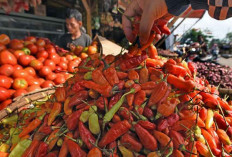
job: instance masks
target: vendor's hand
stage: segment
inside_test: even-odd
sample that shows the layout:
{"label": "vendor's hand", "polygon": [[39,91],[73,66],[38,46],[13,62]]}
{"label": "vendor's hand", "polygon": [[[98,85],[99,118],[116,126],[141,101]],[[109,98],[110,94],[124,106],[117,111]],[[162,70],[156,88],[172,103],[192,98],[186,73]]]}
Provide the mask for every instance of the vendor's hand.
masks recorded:
{"label": "vendor's hand", "polygon": [[140,26],[139,35],[141,44],[145,44],[147,41],[151,31],[151,29],[155,20],[162,18],[164,18],[168,20],[172,17],[168,12],[167,6],[165,2],[165,0],[133,0],[126,10],[123,16],[122,21],[123,29],[127,38],[130,42],[133,42],[135,40],[135,36],[132,32],[132,27],[131,22],[127,17],[141,16]]}

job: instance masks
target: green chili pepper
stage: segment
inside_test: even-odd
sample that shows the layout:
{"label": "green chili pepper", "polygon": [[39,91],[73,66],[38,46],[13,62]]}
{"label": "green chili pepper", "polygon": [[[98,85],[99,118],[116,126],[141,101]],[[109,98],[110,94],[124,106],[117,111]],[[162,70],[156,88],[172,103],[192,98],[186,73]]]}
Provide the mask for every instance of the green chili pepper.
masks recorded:
{"label": "green chili pepper", "polygon": [[195,125],[193,128],[193,130],[195,134],[196,138],[199,138],[201,134],[201,130],[199,126]]}
{"label": "green chili pepper", "polygon": [[84,123],[88,121],[90,115],[89,111],[86,111],[82,112],[82,113],[80,117],[80,120]]}
{"label": "green chili pepper", "polygon": [[23,47],[22,52],[23,50],[26,55],[30,55],[31,52],[30,49],[26,48],[24,48]]}
{"label": "green chili pepper", "polygon": [[115,114],[119,109],[123,103],[127,95],[135,92],[135,89],[133,88],[131,88],[131,90],[123,95],[115,105],[106,113],[103,119],[103,123],[107,123],[107,122],[111,121],[111,120]]}
{"label": "green chili pepper", "polygon": [[84,74],[84,79],[87,80],[91,80],[92,78],[92,72],[91,71]]}
{"label": "green chili pepper", "polygon": [[57,146],[61,147],[63,143],[63,139],[61,138],[59,138],[57,142]]}
{"label": "green chili pepper", "polygon": [[10,131],[10,135],[12,144],[15,144],[19,142],[20,141],[19,134],[21,131],[17,128],[11,128]]}
{"label": "green chili pepper", "polygon": [[11,125],[16,123],[18,119],[18,115],[16,114],[9,117],[5,118],[1,121],[1,123],[6,124],[7,124]]}
{"label": "green chili pepper", "polygon": [[98,119],[98,115],[95,113],[94,113],[90,115],[89,119],[88,123],[89,121],[88,125],[89,123],[89,129],[92,133],[96,135],[100,133],[100,127]]}
{"label": "green chili pepper", "polygon": [[15,147],[10,154],[9,157],[21,157],[25,151],[30,145],[32,141],[28,139],[27,139],[20,141]]}
{"label": "green chili pepper", "polygon": [[97,112],[97,106],[91,106],[89,109],[89,114],[91,114]]}

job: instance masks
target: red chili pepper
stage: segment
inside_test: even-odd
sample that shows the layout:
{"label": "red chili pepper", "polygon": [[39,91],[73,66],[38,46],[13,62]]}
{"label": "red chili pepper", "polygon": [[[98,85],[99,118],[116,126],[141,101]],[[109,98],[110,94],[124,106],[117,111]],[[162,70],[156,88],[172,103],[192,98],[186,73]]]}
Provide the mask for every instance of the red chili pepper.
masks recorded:
{"label": "red chili pepper", "polygon": [[117,75],[117,73],[114,67],[111,67],[107,68],[107,69],[103,71],[105,77],[110,84],[112,86],[113,86],[118,83],[119,83],[119,79]]}
{"label": "red chili pepper", "polygon": [[193,76],[196,75],[197,71],[197,67],[195,63],[193,62],[188,62],[188,67],[191,72]]}
{"label": "red chili pepper", "polygon": [[54,152],[50,152],[45,156],[48,157],[57,157],[58,153],[58,151],[52,151]]}
{"label": "red chili pepper", "polygon": [[139,81],[141,84],[144,83],[148,82],[149,78],[149,72],[147,68],[142,68],[139,73]]}
{"label": "red chili pepper", "polygon": [[165,63],[161,60],[148,58],[146,60],[146,66],[149,67],[162,67],[164,64]]}
{"label": "red chili pepper", "polygon": [[132,103],[136,106],[141,106],[145,100],[146,99],[146,95],[145,91],[141,90],[137,92],[134,97],[134,103]]}
{"label": "red chili pepper", "polygon": [[22,157],[34,157],[38,146],[39,146],[40,142],[41,141],[35,140],[34,139],[30,145],[23,154]]}
{"label": "red chili pepper", "polygon": [[143,46],[139,49],[142,51],[149,47],[152,43],[154,40],[156,36],[156,34],[155,33],[151,33],[148,39],[146,44],[142,45]]}
{"label": "red chili pepper", "polygon": [[[169,136],[164,133],[156,130],[154,130],[153,133],[153,135],[158,141],[161,145],[162,147],[166,147],[167,145],[170,147],[173,147],[173,142],[171,142],[169,141],[172,140],[168,137]],[[170,142],[169,146],[168,144]]]}
{"label": "red chili pepper", "polygon": [[134,95],[136,94],[131,94],[133,93],[129,94],[126,96],[126,98],[128,106],[132,106],[134,99]]}
{"label": "red chili pepper", "polygon": [[198,141],[196,141],[196,147],[199,153],[205,157],[210,157],[211,155],[209,151],[207,146],[204,144]]}
{"label": "red chili pepper", "polygon": [[67,156],[69,152],[68,153],[68,149],[66,141],[70,139],[67,138],[70,137],[73,138],[73,134],[70,132],[69,132],[65,135],[69,137],[66,137],[65,137],[59,152],[59,157],[66,157]]}
{"label": "red chili pepper", "polygon": [[117,85],[118,89],[121,90],[124,88],[125,82],[124,80],[119,80],[119,83]]}
{"label": "red chili pepper", "polygon": [[86,80],[80,82],[80,84],[86,88],[91,89],[92,89],[98,92],[104,96],[107,97],[111,96],[112,92],[112,87],[108,85],[101,85],[94,83],[96,82],[88,81],[84,81]]}
{"label": "red chili pepper", "polygon": [[225,100],[218,97],[217,99],[219,103],[219,104],[222,108],[222,109],[232,112],[232,107],[228,104],[229,103],[225,101]]}
{"label": "red chili pepper", "polygon": [[54,94],[55,94],[55,97],[58,102],[64,102],[66,98],[66,94],[65,87],[61,87],[57,88]]}
{"label": "red chili pepper", "polygon": [[214,139],[218,148],[222,147],[221,146],[221,145],[218,135],[214,129],[212,128],[210,128],[206,130],[208,131],[208,132]]}
{"label": "red chili pepper", "polygon": [[124,71],[134,68],[138,66],[146,59],[147,59],[147,56],[145,52],[143,52],[142,55],[132,57],[128,59],[122,61],[119,66],[122,71]]}
{"label": "red chili pepper", "polygon": [[209,145],[211,149],[216,148],[217,148],[217,145],[214,138],[209,134],[209,132],[204,129],[201,129],[202,134],[205,138]]}
{"label": "red chili pepper", "polygon": [[174,148],[179,149],[181,145],[186,145],[185,139],[184,138],[179,132],[172,130],[170,130],[169,135],[170,139],[171,137],[173,142]]}
{"label": "red chili pepper", "polygon": [[164,102],[159,104],[157,108],[157,111],[163,115],[165,117],[167,117],[174,113],[176,107],[180,102],[178,98],[172,98]]}
{"label": "red chili pepper", "polygon": [[169,125],[167,119],[163,119],[159,121],[157,125],[157,129],[160,131],[162,131],[167,128],[169,127]]}
{"label": "red chili pepper", "polygon": [[223,116],[216,112],[215,111],[214,118],[215,119],[217,124],[220,129],[226,130],[227,128],[227,133],[229,136],[230,138],[232,135],[232,127],[228,125],[228,123],[224,120]]}
{"label": "red chili pepper", "polygon": [[124,72],[118,71],[117,70],[117,75],[120,80],[123,80],[127,78],[128,76],[128,74]]}
{"label": "red chili pepper", "polygon": [[35,157],[45,157],[47,153],[48,149],[48,144],[44,142],[41,142],[38,148],[37,147],[37,151]]}
{"label": "red chili pepper", "polygon": [[113,149],[114,150],[113,154],[110,155],[110,157],[118,157],[117,152],[117,145],[116,141],[114,141],[110,143],[108,147],[109,149]]}
{"label": "red chili pepper", "polygon": [[172,114],[166,118],[169,126],[173,126],[178,120],[179,122],[179,115],[175,113]]}
{"label": "red chili pepper", "polygon": [[165,25],[162,26],[158,25],[158,27],[162,33],[167,34],[165,35],[170,35],[171,33],[171,32],[167,26]]}
{"label": "red chili pepper", "polygon": [[62,106],[61,103],[55,102],[54,102],[53,106],[48,118],[48,126],[50,126],[55,119],[58,114],[60,114],[61,110],[62,110]]}
{"label": "red chili pepper", "polygon": [[119,122],[118,122],[109,129],[108,131],[103,137],[100,141],[98,145],[100,146],[98,147],[102,147],[101,148],[114,141],[119,137],[124,134],[131,128],[131,124],[126,120],[124,120]]}
{"label": "red chili pepper", "polygon": [[232,143],[230,139],[230,138],[225,131],[221,129],[217,129],[216,131],[218,135],[221,142],[225,145],[231,145]]}
{"label": "red chili pepper", "polygon": [[187,120],[183,119],[185,120],[180,120],[175,123],[172,127],[173,130],[177,131],[186,130],[185,126],[186,127],[190,129],[191,129],[191,128],[195,122],[195,120]]}
{"label": "red chili pepper", "polygon": [[73,96],[71,98],[68,105],[70,106],[68,107],[72,107],[76,105],[81,104],[83,100],[87,99],[88,95],[88,91],[84,90],[80,91],[79,91]]}
{"label": "red chili pepper", "polygon": [[81,109],[79,110],[78,110],[74,112],[70,115],[69,116],[66,123],[69,130],[75,130],[77,128],[79,119],[81,115],[84,110],[85,109]]}
{"label": "red chili pepper", "polygon": [[138,81],[139,80],[139,76],[138,72],[132,69],[132,71],[131,69],[128,73],[128,79],[131,80],[137,80]]}
{"label": "red chili pepper", "polygon": [[142,90],[148,90],[156,88],[157,85],[156,82],[152,81],[147,82],[142,84],[141,85]]}
{"label": "red chili pepper", "polygon": [[154,130],[156,127],[157,126],[153,123],[149,121],[140,120],[139,122],[138,120],[138,124],[142,126],[144,128],[148,130]]}
{"label": "red chili pepper", "polygon": [[126,133],[126,134],[122,136],[120,141],[122,145],[131,150],[138,152],[140,152],[140,151],[142,148],[142,144],[132,136],[130,134]]}
{"label": "red chili pepper", "polygon": [[108,106],[108,102],[107,98],[103,97],[102,97],[98,98],[98,100],[96,101],[96,105],[100,110],[104,110],[106,105],[106,108]]}
{"label": "red chili pepper", "polygon": [[82,150],[78,144],[71,140],[67,140],[66,142],[70,153],[72,157],[85,157],[88,155],[85,153],[86,152]]}
{"label": "red chili pepper", "polygon": [[47,140],[48,142],[48,152],[49,152],[53,149],[57,142],[57,141],[59,138],[57,135],[59,131],[59,129],[57,129],[53,130],[53,131],[49,136]]}
{"label": "red chili pepper", "polygon": [[200,109],[199,116],[204,122],[206,120],[207,116],[207,109],[204,107],[203,107]]}
{"label": "red chili pepper", "polygon": [[100,85],[111,85],[109,83],[103,74],[102,71],[101,71],[97,69],[97,70],[92,71],[92,80],[96,83]]}
{"label": "red chili pepper", "polygon": [[[49,124],[47,123],[48,121],[48,116],[47,114],[44,118],[42,125],[40,127],[37,132],[40,134],[43,133],[44,134],[41,139],[37,139],[37,140],[41,140],[44,136],[45,134],[45,136],[50,134],[52,131],[51,127],[47,125]],[[35,134],[33,139],[35,139],[37,133]]]}
{"label": "red chili pepper", "polygon": [[96,140],[90,131],[84,126],[83,122],[79,121],[79,130],[80,136],[83,141],[87,146],[90,151],[94,146],[93,144],[97,141]]}
{"label": "red chili pepper", "polygon": [[148,118],[151,119],[155,118],[154,117],[154,115],[153,111],[149,108],[145,106],[143,111],[143,115]]}
{"label": "red chili pepper", "polygon": [[185,68],[181,66],[168,63],[164,63],[166,64],[164,66],[166,71],[171,74],[178,76],[182,76],[183,77],[187,75],[187,72]]}
{"label": "red chili pepper", "polygon": [[46,114],[43,115],[35,119],[31,122],[28,124],[28,127],[27,125],[19,135],[20,138],[28,134],[32,131],[36,129],[42,122],[43,119]]}
{"label": "red chili pepper", "polygon": [[[185,157],[183,153],[180,151],[176,149],[174,149],[173,151],[173,155],[172,153],[173,157]],[[193,157],[193,155],[191,156]]]}
{"label": "red chili pepper", "polygon": [[145,148],[152,151],[155,151],[157,147],[157,140],[145,129],[140,125],[139,124],[135,124],[134,126],[136,133],[138,136],[140,140],[140,141]]}
{"label": "red chili pepper", "polygon": [[127,120],[131,120],[132,117],[130,111],[125,107],[120,107],[119,112],[118,110],[118,114],[122,117],[123,117],[123,119]]}
{"label": "red chili pepper", "polygon": [[161,32],[156,24],[155,23],[152,27],[152,31],[156,32],[156,34],[161,34]]}
{"label": "red chili pepper", "polygon": [[232,145],[224,145],[224,150],[225,148],[226,152],[231,153],[232,151]]}
{"label": "red chili pepper", "polygon": [[113,96],[112,96],[110,100],[108,109],[110,109],[118,102],[122,95],[122,93],[118,93],[116,94]]}
{"label": "red chili pepper", "polygon": [[169,93],[170,93],[170,86],[167,84],[168,83],[163,81],[161,82],[154,88],[148,103],[148,107],[153,106],[151,105],[156,105],[158,103],[163,103],[161,102],[167,98]]}
{"label": "red chili pepper", "polygon": [[156,48],[152,43],[148,48],[148,54],[149,58],[154,59],[156,59],[158,57],[158,53]]}
{"label": "red chili pepper", "polygon": [[168,83],[172,85],[178,89],[183,90],[187,92],[188,92],[192,91],[195,87],[195,83],[191,80],[187,80],[187,81],[183,79],[177,77],[171,74],[170,73],[167,77],[167,79]]}

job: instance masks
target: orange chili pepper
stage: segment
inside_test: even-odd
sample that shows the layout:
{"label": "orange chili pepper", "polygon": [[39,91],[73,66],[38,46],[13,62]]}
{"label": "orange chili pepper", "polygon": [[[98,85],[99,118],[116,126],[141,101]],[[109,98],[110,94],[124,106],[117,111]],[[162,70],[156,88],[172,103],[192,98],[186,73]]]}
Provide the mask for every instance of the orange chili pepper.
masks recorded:
{"label": "orange chili pepper", "polygon": [[139,81],[141,84],[144,83],[148,82],[149,78],[149,72],[147,68],[142,68],[139,73]]}
{"label": "orange chili pepper", "polygon": [[53,106],[48,118],[48,126],[50,126],[55,119],[57,115],[61,112],[62,108],[62,107],[61,103],[55,102],[54,102]]}

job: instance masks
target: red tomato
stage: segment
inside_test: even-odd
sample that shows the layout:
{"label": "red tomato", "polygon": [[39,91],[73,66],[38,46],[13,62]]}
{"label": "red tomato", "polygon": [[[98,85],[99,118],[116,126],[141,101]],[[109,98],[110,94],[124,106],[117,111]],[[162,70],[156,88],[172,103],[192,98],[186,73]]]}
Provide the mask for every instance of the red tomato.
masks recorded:
{"label": "red tomato", "polygon": [[30,67],[27,67],[24,69],[29,75],[34,76],[36,75],[36,72],[34,68]]}
{"label": "red tomato", "polygon": [[29,93],[24,89],[17,89],[14,94],[14,96],[13,94],[14,98],[19,96],[26,95],[24,94]]}
{"label": "red tomato", "polygon": [[33,44],[33,42],[29,41],[24,41],[24,46],[26,46],[30,44]]}
{"label": "red tomato", "polygon": [[63,62],[61,62],[57,65],[60,66],[63,70],[67,70],[67,67],[68,69],[67,63]]}
{"label": "red tomato", "polygon": [[57,76],[54,80],[54,82],[56,85],[61,84],[65,82],[65,78],[64,75],[60,74],[61,75],[57,75]]}
{"label": "red tomato", "polygon": [[82,51],[83,50],[83,46],[77,46],[75,49],[74,53],[75,55],[79,55]]}
{"label": "red tomato", "polygon": [[66,55],[66,57],[68,61],[72,61],[73,60],[73,56],[71,55]]}
{"label": "red tomato", "polygon": [[44,62],[44,66],[46,66],[50,67],[50,68],[53,72],[56,68],[56,65],[54,61],[50,59],[46,59]]}
{"label": "red tomato", "polygon": [[28,83],[27,83],[26,79],[22,78],[17,78],[14,80],[13,87],[15,89],[26,89],[28,87]]}
{"label": "red tomato", "polygon": [[77,71],[77,66],[78,68],[79,63],[75,61],[70,61],[68,64],[68,72],[72,72],[72,73]]}
{"label": "red tomato", "polygon": [[42,88],[53,87],[55,84],[53,81],[47,80],[45,81],[41,84],[41,86]]}
{"label": "red tomato", "polygon": [[14,97],[13,96],[16,91],[17,90],[12,89],[8,89],[9,93],[10,93],[10,97]]}
{"label": "red tomato", "polygon": [[84,59],[88,57],[88,54],[83,52],[82,52],[80,56],[81,59]]}
{"label": "red tomato", "polygon": [[3,88],[9,89],[10,88],[12,83],[11,82],[11,78],[8,77],[3,75],[0,75],[0,87],[5,87]]}
{"label": "red tomato", "polygon": [[50,59],[54,61],[56,65],[57,64],[60,62],[60,56],[58,54],[54,53],[50,53],[48,57],[48,59]]}
{"label": "red tomato", "polygon": [[37,84],[38,86],[39,82],[35,77],[34,79],[34,77],[29,75],[27,78],[25,78],[28,83],[29,87],[31,85]]}
{"label": "red tomato", "polygon": [[0,87],[0,101],[3,101],[9,98],[10,98],[10,93],[6,88]]}
{"label": "red tomato", "polygon": [[5,65],[0,66],[0,75],[11,76],[12,75],[14,71],[14,67],[12,65],[8,64],[3,64]]}
{"label": "red tomato", "polygon": [[4,101],[0,104],[0,110],[4,109],[5,108],[10,104],[12,103],[12,99],[8,99]]}
{"label": "red tomato", "polygon": [[14,56],[18,59],[20,56],[25,55],[25,52],[21,50],[17,50],[13,52]]}
{"label": "red tomato", "polygon": [[33,36],[29,36],[27,37],[26,37],[25,41],[29,41],[33,43],[37,42],[36,41],[36,38]]}
{"label": "red tomato", "polygon": [[46,80],[51,80],[52,81],[56,78],[56,74],[52,72],[47,75],[46,76]]}
{"label": "red tomato", "polygon": [[47,46],[46,50],[48,53],[49,54],[56,54],[56,49],[52,46],[48,47]]}
{"label": "red tomato", "polygon": [[30,55],[29,54],[31,61],[37,58],[33,57],[35,56]]}
{"label": "red tomato", "polygon": [[30,49],[31,53],[32,54],[36,54],[38,50],[37,46],[33,44],[31,44],[27,45],[27,48]]}
{"label": "red tomato", "polygon": [[97,53],[97,47],[93,46],[88,46],[88,55],[91,55]]}
{"label": "red tomato", "polygon": [[0,53],[1,51],[6,49],[6,46],[0,43]]}
{"label": "red tomato", "polygon": [[42,57],[46,59],[48,56],[48,52],[44,50],[40,51],[39,51],[36,56],[37,58],[41,58]]}
{"label": "red tomato", "polygon": [[45,76],[52,72],[50,67],[48,66],[44,66],[40,69],[39,73],[41,76]]}
{"label": "red tomato", "polygon": [[20,65],[17,64],[12,67],[14,67],[14,71],[17,70],[22,70],[24,68]]}
{"label": "red tomato", "polygon": [[44,47],[46,43],[45,42],[43,39],[39,39],[36,41],[36,45],[39,46]]}
{"label": "red tomato", "polygon": [[80,64],[81,60],[81,58],[80,57],[76,57],[76,58],[72,60],[74,61],[79,64]]}
{"label": "red tomato", "polygon": [[37,47],[38,49],[38,53],[40,51],[44,51],[46,49],[43,47],[39,46]]}
{"label": "red tomato", "polygon": [[38,58],[39,61],[43,63],[44,63],[44,62],[46,59],[42,57]]}
{"label": "red tomato", "polygon": [[31,57],[28,55],[24,55],[20,56],[18,60],[21,65],[24,66],[28,66],[29,65],[31,61]]}
{"label": "red tomato", "polygon": [[22,69],[20,70],[15,70],[13,73],[13,78],[27,78],[29,76],[26,70]]}
{"label": "red tomato", "polygon": [[18,39],[14,39],[10,41],[9,46],[10,48],[16,50],[20,50],[24,47],[23,43],[19,40]]}
{"label": "red tomato", "polygon": [[60,62],[63,62],[68,63],[68,61],[66,57],[60,57]]}
{"label": "red tomato", "polygon": [[1,34],[0,37],[0,43],[4,45],[6,45],[10,43],[10,39],[9,36],[8,36],[5,34]]}
{"label": "red tomato", "polygon": [[62,71],[62,68],[60,66],[56,66],[55,72],[58,73]]}
{"label": "red tomato", "polygon": [[41,78],[38,78],[39,83],[40,85],[45,82],[45,79]]}
{"label": "red tomato", "polygon": [[29,92],[36,91],[41,89],[40,85],[32,85],[28,87],[27,90]]}
{"label": "red tomato", "polygon": [[40,61],[36,59],[34,61],[33,59],[30,63],[30,66],[34,68],[35,70],[39,70],[43,67],[43,63]]}
{"label": "red tomato", "polygon": [[73,74],[67,73],[62,74],[64,75],[65,79],[66,80],[73,76]]}
{"label": "red tomato", "polygon": [[0,52],[0,64],[3,64],[1,65],[5,64],[9,64],[13,65],[17,64],[17,60],[15,56],[10,52],[8,50],[4,50]]}

